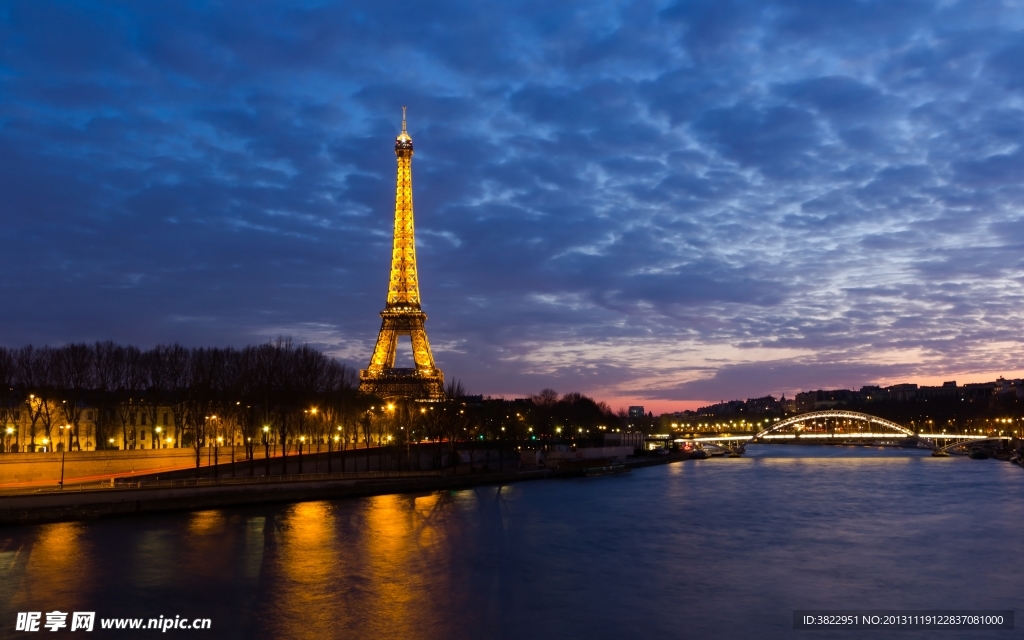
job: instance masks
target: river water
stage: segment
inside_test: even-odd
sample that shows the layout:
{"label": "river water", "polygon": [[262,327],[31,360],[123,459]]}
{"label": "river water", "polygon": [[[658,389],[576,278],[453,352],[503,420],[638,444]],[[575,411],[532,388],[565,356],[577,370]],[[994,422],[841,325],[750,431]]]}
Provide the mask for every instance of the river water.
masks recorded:
{"label": "river water", "polygon": [[[763,445],[749,447],[745,458],[692,461],[642,469],[623,476],[531,482],[450,492],[237,508],[2,529],[0,539],[0,638],[14,634],[16,611],[95,611],[98,618],[175,616],[212,619],[212,632],[167,631],[171,635],[229,638],[640,638],[935,637],[936,632],[793,631],[793,609],[1015,609],[1024,612],[1024,469],[1006,462],[933,457],[919,450]],[[1023,618],[1014,631],[938,632],[941,638],[1020,638]],[[96,631],[98,637],[150,637],[159,632]]]}

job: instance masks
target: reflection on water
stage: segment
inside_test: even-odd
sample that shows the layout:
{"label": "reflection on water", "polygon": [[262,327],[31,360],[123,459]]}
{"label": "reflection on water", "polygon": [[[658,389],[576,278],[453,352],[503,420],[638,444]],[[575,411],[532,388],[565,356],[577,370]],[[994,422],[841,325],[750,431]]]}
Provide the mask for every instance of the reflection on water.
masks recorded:
{"label": "reflection on water", "polygon": [[[99,616],[207,616],[215,622],[211,638],[546,637],[790,637],[793,608],[1024,608],[1024,579],[1013,567],[1021,551],[1018,531],[1024,519],[1024,469],[1001,462],[930,458],[925,451],[755,446],[745,458],[697,461],[638,470],[628,476],[528,483],[463,491],[242,508],[7,529],[0,533],[0,614],[6,626],[18,610],[96,610]],[[904,632],[891,637],[922,637]]]}
{"label": "reflection on water", "polygon": [[267,522],[266,517],[257,516],[245,519],[246,525],[243,570],[244,577],[248,579],[255,579],[259,577],[263,560],[265,529]]}
{"label": "reflection on water", "polygon": [[312,635],[328,637],[334,614],[329,589],[334,573],[338,571],[341,552],[335,544],[334,529],[335,524],[331,506],[326,502],[299,503],[290,508],[273,535],[273,548],[275,555],[268,576],[277,586],[267,623],[273,637],[290,638],[308,637]]}
{"label": "reflection on water", "polygon": [[178,557],[171,531],[166,529],[150,529],[140,533],[132,549],[132,553],[128,561],[134,568],[129,577],[134,586],[141,589],[161,587],[173,583],[180,561]]}
{"label": "reflection on water", "polygon": [[201,511],[193,512],[190,516],[188,524],[188,532],[193,536],[201,536],[219,533],[223,531],[225,523],[225,516],[221,511],[215,510],[205,510]]}
{"label": "reflection on water", "polygon": [[30,547],[20,549],[19,559],[15,561],[15,575],[11,577],[19,584],[9,595],[4,594],[5,599],[9,598],[13,607],[22,607],[41,596],[52,597],[64,606],[74,607],[84,603],[91,585],[82,583],[77,576],[82,567],[78,564],[89,557],[88,544],[84,539],[85,526],[78,523],[58,523],[41,528]]}

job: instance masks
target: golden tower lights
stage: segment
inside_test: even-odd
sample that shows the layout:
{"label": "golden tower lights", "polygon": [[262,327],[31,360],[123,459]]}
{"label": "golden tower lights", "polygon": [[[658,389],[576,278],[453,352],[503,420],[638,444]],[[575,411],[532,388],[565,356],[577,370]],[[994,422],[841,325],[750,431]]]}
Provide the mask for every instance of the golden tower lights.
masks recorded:
{"label": "golden tower lights", "polygon": [[[360,390],[386,398],[402,397],[433,400],[443,398],[443,374],[435,365],[424,326],[427,316],[421,311],[415,251],[411,167],[413,144],[406,127],[405,107],[403,107],[402,130],[395,143],[397,167],[394,234],[391,271],[386,308],[381,312],[382,324],[368,368],[360,371]],[[395,361],[398,341],[401,336],[410,336],[415,368],[395,368]]]}

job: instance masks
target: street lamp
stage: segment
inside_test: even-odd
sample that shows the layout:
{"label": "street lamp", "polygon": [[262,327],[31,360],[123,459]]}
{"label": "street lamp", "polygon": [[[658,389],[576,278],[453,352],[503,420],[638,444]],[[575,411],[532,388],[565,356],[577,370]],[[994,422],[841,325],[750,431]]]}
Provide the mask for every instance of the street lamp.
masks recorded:
{"label": "street lamp", "polygon": [[303,474],[302,458],[303,450],[303,446],[305,442],[306,437],[304,435],[300,437],[299,452],[299,474]]}
{"label": "street lamp", "polygon": [[270,426],[265,424],[262,428],[263,438],[263,442],[265,450],[265,475],[270,475],[270,459],[269,436]]}
{"label": "street lamp", "polygon": [[162,430],[162,427],[158,426],[154,428],[154,430],[157,435],[155,439],[154,437],[154,442],[159,444],[162,438],[160,434],[161,434]]}
{"label": "street lamp", "polygon": [[217,436],[214,441],[213,451],[214,455],[214,476],[215,478],[219,477],[219,446],[222,442],[224,438]]}
{"label": "street lamp", "polygon": [[10,438],[14,432],[14,428],[10,426],[6,427],[5,444],[5,452],[10,452]]}
{"label": "street lamp", "polygon": [[[58,427],[61,431],[62,458],[61,463],[61,476],[58,487],[63,488],[64,480],[65,461],[66,451],[70,443],[70,435],[71,425],[65,425]],[[65,432],[69,436],[67,445],[64,444],[64,436]]]}

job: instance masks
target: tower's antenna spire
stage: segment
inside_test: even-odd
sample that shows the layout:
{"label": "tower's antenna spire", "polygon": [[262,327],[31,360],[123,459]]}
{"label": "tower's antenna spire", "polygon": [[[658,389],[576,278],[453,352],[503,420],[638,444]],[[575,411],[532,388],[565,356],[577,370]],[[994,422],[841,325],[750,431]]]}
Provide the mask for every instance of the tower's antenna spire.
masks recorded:
{"label": "tower's antenna spire", "polygon": [[406,120],[406,106],[401,107],[403,111],[402,126],[402,132],[403,134],[407,133]]}

